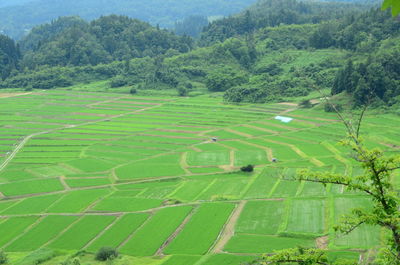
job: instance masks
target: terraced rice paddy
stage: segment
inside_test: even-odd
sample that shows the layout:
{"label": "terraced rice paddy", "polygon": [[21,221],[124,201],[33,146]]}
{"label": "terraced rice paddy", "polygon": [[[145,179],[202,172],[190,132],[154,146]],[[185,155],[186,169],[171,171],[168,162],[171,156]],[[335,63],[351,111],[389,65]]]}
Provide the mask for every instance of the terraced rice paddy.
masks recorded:
{"label": "terraced rice paddy", "polygon": [[[366,197],[336,186],[290,181],[297,168],[301,168],[357,175],[361,173],[344,148],[336,144],[344,131],[334,115],[314,110],[297,109],[291,104],[247,105],[236,106],[222,104],[220,98],[205,96],[193,98],[167,98],[145,97],[106,93],[54,91],[35,93],[0,99],[0,247],[11,253],[24,253],[22,257],[39,248],[73,251],[84,249],[94,253],[103,246],[114,246],[123,254],[147,259],[145,264],[180,265],[230,265],[250,261],[260,254],[299,245],[329,248],[332,254],[342,251],[355,258],[370,248],[380,244],[381,234],[380,228],[363,226],[348,236],[337,237],[332,229],[336,220],[351,208],[369,205]],[[395,152],[400,134],[391,126],[400,122],[398,115],[367,115],[364,126],[368,144]],[[238,168],[248,164],[257,165],[254,173],[239,173]],[[294,118],[293,122],[285,124],[273,118],[279,114]]]}

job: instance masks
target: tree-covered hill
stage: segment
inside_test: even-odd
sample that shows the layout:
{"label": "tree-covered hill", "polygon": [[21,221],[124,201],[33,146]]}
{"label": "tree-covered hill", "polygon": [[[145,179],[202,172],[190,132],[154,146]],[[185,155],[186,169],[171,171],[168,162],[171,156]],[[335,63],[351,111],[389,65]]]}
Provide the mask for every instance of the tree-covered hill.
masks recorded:
{"label": "tree-covered hill", "polygon": [[0,73],[1,79],[5,79],[7,77],[14,71],[16,71],[19,67],[19,60],[20,62],[21,54],[19,48],[15,43],[13,40],[6,36],[2,35],[0,35]]}
{"label": "tree-covered hill", "polygon": [[[63,87],[102,80],[108,83],[107,88],[125,87],[127,91],[154,89],[173,89],[184,95],[206,89],[212,92],[223,92],[226,102],[263,102],[281,100],[287,97],[304,96],[316,89],[333,89],[333,94],[350,92],[356,105],[366,102],[365,93],[373,94],[383,103],[391,105],[398,103],[400,94],[397,63],[400,32],[400,21],[392,17],[389,11],[384,12],[379,9],[362,6],[296,2],[292,0],[282,0],[280,9],[271,9],[267,20],[252,7],[249,11],[227,19],[218,20],[203,32],[203,39],[196,43],[192,38],[179,36],[137,20],[121,16],[106,16],[88,23],[78,17],[62,18],[35,29],[20,43],[23,59],[17,62],[19,71],[7,71],[9,77],[0,83],[0,87],[47,88]],[[300,14],[293,23],[271,23],[271,17],[283,18],[282,13]],[[204,42],[204,36],[217,36],[210,29],[221,29],[221,41],[213,40]],[[256,6],[278,6],[276,0],[261,0]],[[376,71],[386,77],[377,82],[373,75]],[[328,13],[332,14],[321,21],[312,19],[319,18]],[[236,32],[232,35],[224,29],[228,27]],[[344,65],[353,65],[349,71]],[[268,25],[256,24],[263,21]]]}
{"label": "tree-covered hill", "polygon": [[0,15],[2,19],[0,23],[0,32],[8,35],[14,38],[19,38],[28,32],[34,26],[49,22],[61,16],[70,16],[77,15],[87,20],[92,20],[104,15],[116,14],[121,15],[125,15],[148,22],[154,25],[158,24],[162,27],[173,28],[175,22],[183,19],[192,15],[199,15],[208,17],[217,16],[225,16],[236,13],[257,0],[148,0],[146,1],[140,0],[36,0],[17,6],[8,6],[0,9]]}
{"label": "tree-covered hill", "polygon": [[34,28],[30,34],[21,42],[21,46],[24,53],[23,66],[33,69],[40,65],[54,66],[81,65],[96,65],[100,63],[109,63],[113,61],[124,60],[146,56],[153,57],[167,53],[174,53],[187,52],[191,49],[193,44],[191,39],[187,37],[180,37],[166,30],[153,27],[149,24],[141,21],[123,16],[112,15],[101,17],[89,23],[77,17],[71,17],[61,18],[48,24]]}
{"label": "tree-covered hill", "polygon": [[249,8],[239,14],[215,21],[208,26],[204,31],[201,38],[202,45],[208,45],[217,41],[222,41],[228,38],[239,35],[248,34],[258,29],[269,27],[275,27],[281,25],[304,24],[317,24],[326,21],[341,18],[348,14],[371,8],[372,4],[360,4],[328,2],[321,2],[319,1],[313,2],[290,0],[260,0]]}

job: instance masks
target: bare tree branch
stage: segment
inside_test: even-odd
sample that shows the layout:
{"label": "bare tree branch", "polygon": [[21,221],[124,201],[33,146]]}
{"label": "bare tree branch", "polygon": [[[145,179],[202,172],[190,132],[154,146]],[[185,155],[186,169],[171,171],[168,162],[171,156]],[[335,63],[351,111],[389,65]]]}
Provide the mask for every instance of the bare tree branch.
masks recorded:
{"label": "bare tree branch", "polygon": [[367,105],[366,103],[359,117],[358,124],[357,123],[356,137],[359,138],[360,132],[362,121],[364,117],[366,110],[368,109],[369,103]]}

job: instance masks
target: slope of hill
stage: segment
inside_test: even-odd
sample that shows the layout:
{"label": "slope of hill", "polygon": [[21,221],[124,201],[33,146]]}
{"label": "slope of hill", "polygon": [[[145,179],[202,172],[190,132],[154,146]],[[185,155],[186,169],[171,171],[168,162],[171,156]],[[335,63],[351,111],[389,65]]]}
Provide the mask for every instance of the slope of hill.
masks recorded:
{"label": "slope of hill", "polygon": [[116,14],[121,15],[125,15],[148,22],[154,25],[158,24],[163,27],[173,27],[175,22],[191,15],[214,16],[223,16],[232,14],[238,12],[249,5],[255,2],[255,0],[150,0],[146,1],[138,0],[71,0],[67,1],[63,0],[38,0],[19,6],[11,6],[0,9],[0,15],[3,19],[0,23],[0,31],[15,38],[19,38],[36,25],[46,23],[61,16],[65,16],[78,15],[85,19],[91,20],[97,18],[102,15]]}
{"label": "slope of hill", "polygon": [[[211,32],[208,27],[202,36],[222,36],[225,41],[201,48],[192,48],[190,38],[179,37],[141,22],[123,17],[115,16],[104,17],[89,23],[77,18],[62,18],[50,24],[38,27],[21,43],[25,55],[21,63],[23,71],[12,73],[10,77],[0,83],[0,87],[49,88],[62,87],[84,83],[106,80],[104,89],[120,87],[130,90],[163,89],[178,90],[181,96],[207,89],[213,92],[225,92],[225,100],[237,102],[247,101],[254,102],[264,102],[294,96],[305,96],[316,88],[330,89],[334,86],[337,70],[346,63],[345,56],[362,64],[366,57],[383,50],[387,47],[393,51],[387,54],[397,54],[395,45],[387,43],[382,47],[383,41],[398,36],[400,32],[400,23],[391,17],[389,13],[375,9],[362,13],[355,11],[341,17],[339,13],[344,8],[339,6],[335,14],[333,5],[310,4],[297,4],[290,0],[281,1],[282,9],[270,9],[271,15],[284,12],[290,14],[298,10],[315,10],[299,16],[299,23],[304,23],[319,14],[316,10],[323,13],[329,11],[340,18],[320,23],[311,24],[275,25],[257,29],[258,21],[264,21],[257,11],[249,17],[245,14],[215,22]],[[395,67],[384,66],[394,63],[390,60],[376,59],[382,65],[374,68],[387,73],[391,80],[384,80],[384,84],[391,84],[386,90],[377,94],[379,98],[392,105],[397,102],[398,90]],[[357,84],[353,84],[353,89],[342,86],[335,88],[334,94],[343,91],[365,91],[365,85],[357,90]],[[276,0],[263,1],[257,5],[262,6],[270,3],[272,7],[277,4]],[[229,31],[216,29],[229,28],[238,33],[229,39]],[[356,95],[356,102],[361,103],[366,100]],[[368,81],[367,75],[361,74]],[[144,26],[143,31],[137,29]],[[359,76],[352,79],[359,80]]]}
{"label": "slope of hill", "polygon": [[275,27],[281,25],[304,24],[318,24],[324,21],[342,18],[349,14],[353,14],[368,10],[374,5],[362,3],[347,3],[312,1],[280,0],[261,0],[239,14],[215,21],[209,24],[204,31],[201,38],[201,45],[208,45],[238,35],[248,34],[258,29],[268,27]]}

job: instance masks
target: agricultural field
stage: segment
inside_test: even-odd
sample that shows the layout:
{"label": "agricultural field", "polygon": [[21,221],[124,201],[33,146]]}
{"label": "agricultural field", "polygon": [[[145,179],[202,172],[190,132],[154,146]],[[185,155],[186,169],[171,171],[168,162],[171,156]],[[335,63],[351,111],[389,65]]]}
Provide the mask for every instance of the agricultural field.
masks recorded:
{"label": "agricultural field", "polygon": [[[107,245],[116,248],[122,253],[121,264],[133,264],[166,265],[237,265],[252,261],[263,253],[298,246],[327,248],[334,257],[338,253],[357,259],[381,243],[383,235],[378,227],[361,226],[348,236],[338,236],[332,228],[343,214],[356,207],[369,207],[368,199],[365,195],[347,190],[340,186],[291,181],[291,177],[301,168],[358,176],[362,171],[349,155],[349,151],[337,143],[344,136],[344,130],[335,115],[316,109],[300,109],[293,103],[227,105],[217,96],[204,95],[190,98],[143,96],[58,90],[36,92],[0,99],[0,249],[4,249],[16,265],[37,257],[51,255],[47,264],[58,264],[81,249],[86,256]],[[368,113],[363,128],[368,145],[397,153],[400,135],[391,125],[400,123],[400,117],[393,114],[378,114]],[[253,173],[242,173],[239,168],[250,164],[256,166]],[[295,119],[289,123],[283,123],[275,119],[278,114]]]}

